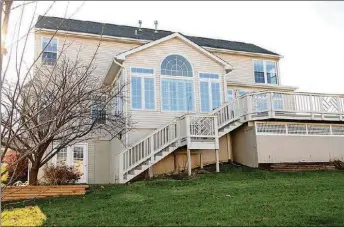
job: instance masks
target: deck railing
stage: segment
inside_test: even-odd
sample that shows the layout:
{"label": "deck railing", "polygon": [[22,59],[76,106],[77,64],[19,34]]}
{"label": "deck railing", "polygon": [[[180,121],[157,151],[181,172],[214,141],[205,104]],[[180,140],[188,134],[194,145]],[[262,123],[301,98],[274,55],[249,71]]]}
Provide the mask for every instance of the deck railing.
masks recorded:
{"label": "deck railing", "polygon": [[187,114],[177,118],[164,126],[151,133],[119,154],[119,181],[123,182],[123,176],[136,166],[152,159],[156,153],[176,142],[176,146],[194,143],[214,141],[218,144],[218,136],[219,130],[233,121],[247,122],[246,121],[272,118],[287,119],[327,120],[334,121],[344,121],[344,96],[303,93],[271,92],[257,92],[244,95],[230,102],[225,103],[209,114]]}
{"label": "deck railing", "polygon": [[306,93],[269,92],[257,92],[255,93],[247,94],[235,99],[231,102],[226,103],[213,111],[213,114],[218,117],[218,126],[220,128],[228,124],[228,122],[241,118],[246,118],[243,120],[251,120],[263,118],[273,118],[298,119],[321,120],[344,120],[344,96]]}
{"label": "deck railing", "polygon": [[141,164],[154,156],[155,153],[174,142],[178,139],[177,128],[177,120],[173,120],[163,127],[156,130],[145,137],[141,140],[137,142],[119,154],[119,181],[122,182],[123,180],[123,174],[126,173],[139,164]]}

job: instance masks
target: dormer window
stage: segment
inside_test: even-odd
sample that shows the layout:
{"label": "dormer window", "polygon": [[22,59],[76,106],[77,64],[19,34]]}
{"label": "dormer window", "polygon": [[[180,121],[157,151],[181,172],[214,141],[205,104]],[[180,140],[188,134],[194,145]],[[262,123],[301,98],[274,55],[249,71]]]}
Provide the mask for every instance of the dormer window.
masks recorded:
{"label": "dormer window", "polygon": [[278,84],[277,71],[277,69],[276,62],[272,61],[260,60],[254,60],[253,62],[254,66],[254,70],[255,82],[257,83],[274,84]]}

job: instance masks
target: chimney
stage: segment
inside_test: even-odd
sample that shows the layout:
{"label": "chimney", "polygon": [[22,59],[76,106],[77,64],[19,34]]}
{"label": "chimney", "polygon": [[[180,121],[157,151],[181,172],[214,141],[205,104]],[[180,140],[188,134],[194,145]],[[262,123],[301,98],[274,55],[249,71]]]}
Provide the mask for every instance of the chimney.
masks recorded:
{"label": "chimney", "polygon": [[140,20],[138,21],[139,25],[139,31],[142,31],[142,20]]}
{"label": "chimney", "polygon": [[153,32],[158,33],[158,29],[157,31],[158,27],[158,21],[156,19],[154,22],[155,27],[155,31]]}

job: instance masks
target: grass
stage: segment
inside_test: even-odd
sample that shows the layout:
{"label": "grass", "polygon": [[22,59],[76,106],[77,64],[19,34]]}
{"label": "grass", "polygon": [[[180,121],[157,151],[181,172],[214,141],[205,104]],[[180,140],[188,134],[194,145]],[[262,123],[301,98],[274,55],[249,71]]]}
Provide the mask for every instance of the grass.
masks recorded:
{"label": "grass", "polygon": [[[100,225],[154,226],[158,225],[173,226],[184,225],[261,226],[327,226],[344,226],[344,171],[321,171],[297,173],[278,173],[226,165],[221,168],[222,173],[211,173],[199,174],[192,178],[184,180],[168,179],[156,179],[149,181],[141,181],[126,185],[100,185],[92,186],[89,193],[82,197],[72,197],[45,199],[14,204],[5,204],[5,210],[2,214],[3,225],[23,225],[36,224],[69,226]],[[21,218],[15,218],[17,214]]]}

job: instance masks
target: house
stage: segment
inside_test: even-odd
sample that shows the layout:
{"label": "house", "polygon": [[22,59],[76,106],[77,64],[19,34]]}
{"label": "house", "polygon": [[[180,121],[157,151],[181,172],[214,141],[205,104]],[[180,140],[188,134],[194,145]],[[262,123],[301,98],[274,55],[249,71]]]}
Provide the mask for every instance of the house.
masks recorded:
{"label": "house", "polygon": [[344,95],[305,93],[296,92],[297,88],[281,84],[281,74],[279,68],[280,55],[252,44],[184,35],[176,32],[145,28],[67,19],[46,16],[40,17],[36,25],[35,42],[36,57],[47,44],[46,40],[58,29],[56,35],[42,55],[42,61],[55,62],[62,42],[69,42],[71,47],[67,52],[69,56],[75,56],[74,49],[83,44],[83,55],[86,59],[93,53],[102,34],[102,40],[96,60],[96,74],[109,86],[114,83],[129,82],[125,94],[129,99],[120,107],[136,122],[133,128],[119,139],[109,140],[105,138],[74,145],[59,153],[52,162],[63,161],[71,165],[78,159],[78,167],[85,174],[81,182],[92,183],[125,183],[143,174],[150,176],[177,171],[186,170],[191,174],[191,168],[216,163],[216,170],[220,171],[219,162],[234,161],[253,168],[268,163],[328,162],[337,159],[344,160]]}

